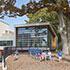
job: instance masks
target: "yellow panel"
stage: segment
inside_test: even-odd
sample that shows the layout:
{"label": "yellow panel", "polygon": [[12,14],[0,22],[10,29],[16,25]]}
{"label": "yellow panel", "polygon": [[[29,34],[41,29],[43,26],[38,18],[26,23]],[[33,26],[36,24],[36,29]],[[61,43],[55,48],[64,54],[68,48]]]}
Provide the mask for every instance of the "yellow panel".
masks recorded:
{"label": "yellow panel", "polygon": [[52,37],[52,48],[56,48],[56,43],[57,45],[56,41],[56,37]]}

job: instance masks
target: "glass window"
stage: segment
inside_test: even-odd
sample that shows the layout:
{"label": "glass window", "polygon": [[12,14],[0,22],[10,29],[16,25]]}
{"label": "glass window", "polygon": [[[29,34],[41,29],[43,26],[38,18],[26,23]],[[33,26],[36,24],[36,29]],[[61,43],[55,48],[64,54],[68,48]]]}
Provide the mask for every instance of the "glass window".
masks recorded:
{"label": "glass window", "polygon": [[17,34],[17,39],[16,43],[17,41],[17,46],[20,47],[47,47],[47,28],[46,27],[42,27],[38,26],[40,27],[30,27],[26,28],[28,27],[24,28],[18,28],[17,31],[18,29]]}
{"label": "glass window", "polygon": [[0,46],[13,46],[13,41],[0,41]]}

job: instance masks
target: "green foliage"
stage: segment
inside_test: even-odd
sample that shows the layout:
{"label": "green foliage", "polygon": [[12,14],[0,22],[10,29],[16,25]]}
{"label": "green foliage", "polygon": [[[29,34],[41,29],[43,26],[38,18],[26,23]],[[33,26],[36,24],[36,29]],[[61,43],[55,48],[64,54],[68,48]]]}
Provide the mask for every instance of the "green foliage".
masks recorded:
{"label": "green foliage", "polygon": [[46,22],[50,22],[50,23],[52,26],[58,38],[59,49],[58,47],[57,50],[58,50],[62,49],[62,45],[61,36],[59,32],[58,31],[59,22],[58,18],[58,14],[54,11],[49,12],[47,8],[42,8],[44,9],[41,9],[34,14],[28,14],[29,22],[30,23],[37,23]]}
{"label": "green foliage", "polygon": [[[67,0],[39,0],[37,3],[36,0],[32,0],[28,3],[25,5],[23,4],[21,7],[21,9],[16,7],[15,4],[17,1],[15,0],[0,0],[0,12],[1,14],[4,10],[5,13],[4,14],[8,16],[8,13],[10,15],[12,14],[7,11],[13,12],[11,13],[15,16],[12,17],[16,16],[13,14],[15,13],[17,17],[18,16],[22,16],[28,13],[33,13],[34,14],[35,13],[42,8],[43,8],[47,7],[50,11],[55,10],[55,11],[62,10],[63,10],[63,14],[64,12],[67,13],[68,13],[69,10],[68,7],[69,9]],[[43,22],[47,21],[46,20],[46,18],[42,16],[42,19],[45,19]],[[36,19],[36,21],[35,22],[40,20],[41,19]],[[47,14],[47,18],[49,15],[50,14]],[[1,7],[4,5],[4,8]],[[51,21],[48,19],[47,19],[47,20]],[[62,8],[62,9],[61,10],[61,8]],[[19,14],[17,14],[17,13],[18,13]],[[42,15],[43,15],[43,14],[42,13]],[[44,15],[45,15],[45,14],[44,13]],[[40,17],[40,16],[39,15],[39,17]],[[49,18],[50,18],[50,17],[49,16]],[[33,20],[33,19],[32,18],[32,20]]]}
{"label": "green foliage", "polygon": [[67,0],[56,0],[56,4],[57,3],[64,7],[68,6],[68,4]]}
{"label": "green foliage", "polygon": [[44,22],[49,22],[47,21],[54,23],[58,23],[58,17],[56,12],[54,11],[49,12],[47,8],[42,8],[44,9],[41,9],[34,14],[29,14],[28,16],[29,20],[30,18],[29,23],[31,23]]}
{"label": "green foliage", "polygon": [[58,14],[54,11],[49,12],[47,8],[42,8],[44,9],[41,9],[34,14],[28,14],[29,21],[27,22],[30,23],[37,23],[46,22],[50,22],[50,24],[51,24],[53,28],[57,35],[58,33],[58,24],[59,26]]}

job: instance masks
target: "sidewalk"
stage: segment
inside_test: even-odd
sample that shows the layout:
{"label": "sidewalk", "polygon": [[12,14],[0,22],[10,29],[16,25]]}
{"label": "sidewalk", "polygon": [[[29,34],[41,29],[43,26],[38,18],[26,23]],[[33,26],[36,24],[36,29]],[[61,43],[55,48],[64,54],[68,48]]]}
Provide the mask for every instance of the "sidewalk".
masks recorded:
{"label": "sidewalk", "polygon": [[2,70],[2,66],[0,62],[0,70]]}
{"label": "sidewalk", "polygon": [[70,55],[64,55],[63,58],[63,60],[65,60],[69,62],[70,62]]}
{"label": "sidewalk", "polygon": [[[69,61],[65,61],[69,59],[70,59],[70,56],[64,56],[66,57],[63,57],[67,59],[59,62],[58,62],[54,60],[55,61],[45,61],[41,62],[37,60],[34,59],[28,55],[24,54],[20,54],[18,60],[14,61],[14,60],[13,56],[10,56],[7,61],[8,69],[9,70],[56,70],[54,69],[59,70],[69,70],[70,68],[70,62]],[[54,56],[54,58],[55,58],[55,57]],[[57,58],[56,57],[56,59],[57,59]]]}

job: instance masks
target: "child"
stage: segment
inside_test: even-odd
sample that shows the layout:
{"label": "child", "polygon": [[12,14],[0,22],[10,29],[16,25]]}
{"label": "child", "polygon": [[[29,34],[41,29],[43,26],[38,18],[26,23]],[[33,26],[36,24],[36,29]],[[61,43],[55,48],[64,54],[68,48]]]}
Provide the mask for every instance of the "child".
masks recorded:
{"label": "child", "polygon": [[14,56],[16,61],[18,58],[18,51],[16,49],[15,54]]}
{"label": "child", "polygon": [[44,52],[43,51],[40,57],[40,60],[46,60],[46,53]]}
{"label": "child", "polygon": [[50,50],[48,50],[48,56],[49,60],[52,60],[52,55]]}
{"label": "child", "polygon": [[62,58],[62,51],[60,49],[57,54],[57,56],[59,60],[59,62]]}

